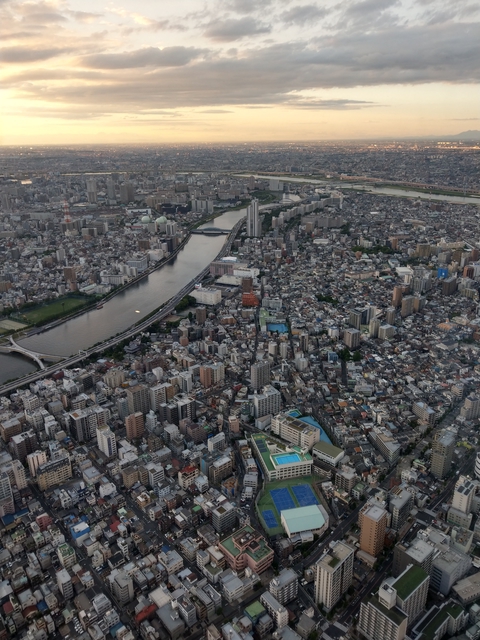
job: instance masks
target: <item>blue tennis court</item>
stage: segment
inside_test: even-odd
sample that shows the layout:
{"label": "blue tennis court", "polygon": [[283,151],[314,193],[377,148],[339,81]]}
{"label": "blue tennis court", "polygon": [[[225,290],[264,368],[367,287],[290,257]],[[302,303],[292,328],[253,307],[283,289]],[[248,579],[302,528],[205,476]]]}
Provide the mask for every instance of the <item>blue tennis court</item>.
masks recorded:
{"label": "blue tennis court", "polygon": [[289,492],[288,488],[284,488],[280,489],[274,489],[270,491],[271,496],[274,502],[276,508],[279,513],[283,510],[291,509],[295,508],[295,504],[292,497]]}
{"label": "blue tennis court", "polygon": [[279,526],[276,518],[272,510],[266,510],[262,511],[262,516],[265,523],[270,530]]}
{"label": "blue tennis court", "polygon": [[310,486],[306,484],[292,487],[291,488],[300,507],[309,506],[318,504],[318,501],[312,490]]}

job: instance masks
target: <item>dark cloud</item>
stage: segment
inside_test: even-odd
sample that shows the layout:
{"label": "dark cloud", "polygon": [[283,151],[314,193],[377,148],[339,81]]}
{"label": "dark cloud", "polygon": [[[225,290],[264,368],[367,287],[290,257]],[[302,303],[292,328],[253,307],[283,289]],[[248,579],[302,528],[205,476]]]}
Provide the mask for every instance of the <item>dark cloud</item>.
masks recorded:
{"label": "dark cloud", "polygon": [[4,47],[0,49],[0,61],[4,63],[10,63],[19,64],[30,63],[38,61],[42,61],[56,57],[69,52],[70,50],[66,48],[41,48],[37,49],[33,48],[17,47]]}
{"label": "dark cloud", "polygon": [[327,9],[318,7],[317,5],[310,4],[308,5],[298,5],[280,14],[280,18],[285,24],[303,26],[311,22],[315,22],[321,19],[327,15]]}
{"label": "dark cloud", "polygon": [[268,33],[271,31],[271,27],[251,17],[236,19],[228,19],[221,21],[212,21],[207,27],[204,35],[212,40],[223,42],[229,42],[241,39],[247,36],[251,36],[259,34]]}
{"label": "dark cloud", "polygon": [[204,54],[207,50],[191,47],[174,46],[161,49],[154,47],[150,47],[133,51],[121,53],[103,54],[95,54],[83,57],[80,62],[82,66],[90,68],[101,69],[130,69],[150,66],[159,67],[179,67],[185,65]]}

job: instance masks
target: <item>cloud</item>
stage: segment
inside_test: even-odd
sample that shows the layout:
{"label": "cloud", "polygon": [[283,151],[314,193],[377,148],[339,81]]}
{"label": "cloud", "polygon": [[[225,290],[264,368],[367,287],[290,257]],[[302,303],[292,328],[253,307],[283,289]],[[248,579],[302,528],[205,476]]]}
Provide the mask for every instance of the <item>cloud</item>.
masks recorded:
{"label": "cloud", "polygon": [[327,11],[325,8],[321,8],[316,5],[311,4],[309,5],[298,5],[280,14],[280,19],[286,24],[291,25],[304,26],[311,22],[316,22],[327,15]]}
{"label": "cloud", "polygon": [[150,66],[159,67],[177,67],[185,65],[204,54],[207,50],[191,47],[173,46],[162,49],[154,47],[150,47],[133,51],[120,53],[100,54],[85,56],[81,59],[80,64],[85,67],[99,69],[130,69]]}
{"label": "cloud", "polygon": [[228,19],[221,21],[213,21],[208,25],[204,35],[212,40],[222,42],[229,42],[241,39],[247,36],[251,36],[270,32],[272,27],[260,22],[251,17],[237,19]]}
{"label": "cloud", "polygon": [[70,50],[66,48],[55,48],[41,49],[18,47],[4,47],[0,49],[0,61],[4,63],[22,64],[45,60],[53,58],[69,52]]}
{"label": "cloud", "polygon": [[233,113],[233,111],[224,109],[206,109],[201,111],[198,113],[209,114],[218,114]]}
{"label": "cloud", "polygon": [[349,99],[331,99],[327,100],[317,99],[307,99],[299,97],[285,102],[283,105],[297,109],[326,110],[345,110],[360,109],[369,107],[378,106],[373,102]]}
{"label": "cloud", "polygon": [[88,24],[96,22],[100,18],[101,18],[103,14],[90,12],[68,10],[67,14],[77,22],[85,23]]}
{"label": "cloud", "polygon": [[230,9],[238,13],[244,14],[256,12],[260,7],[262,11],[263,10],[272,3],[273,0],[264,0],[259,4],[258,0],[231,0],[226,4],[226,8]]}

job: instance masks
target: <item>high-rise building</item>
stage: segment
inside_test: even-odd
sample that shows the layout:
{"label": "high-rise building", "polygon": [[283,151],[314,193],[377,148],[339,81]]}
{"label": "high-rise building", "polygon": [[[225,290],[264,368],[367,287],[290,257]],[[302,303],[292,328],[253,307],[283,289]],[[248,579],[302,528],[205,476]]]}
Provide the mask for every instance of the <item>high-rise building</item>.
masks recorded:
{"label": "high-rise building", "polygon": [[414,307],[415,297],[411,295],[404,297],[401,304],[401,317],[403,318],[412,315],[414,311]]}
{"label": "high-rise building", "polygon": [[262,393],[253,395],[254,414],[255,418],[260,418],[270,414],[275,415],[280,411],[281,405],[281,393],[271,385],[268,384],[263,388]]}
{"label": "high-rise building", "polygon": [[270,363],[267,361],[258,361],[251,365],[250,371],[251,381],[252,386],[254,390],[258,390],[270,383]]}
{"label": "high-rise building", "polygon": [[10,442],[10,448],[14,457],[23,463],[26,459],[27,455],[35,451],[38,446],[38,442],[36,434],[31,428],[30,430],[13,436]]}
{"label": "high-rise building", "polygon": [[196,319],[197,324],[201,324],[205,323],[207,316],[207,312],[206,307],[202,306],[200,306],[195,309],[195,313]]}
{"label": "high-rise building", "polygon": [[219,533],[225,532],[233,528],[236,522],[236,509],[230,502],[226,502],[221,505],[213,509],[211,513],[211,520],[213,528]]}
{"label": "high-rise building", "polygon": [[406,489],[395,488],[389,496],[389,511],[392,515],[391,522],[391,528],[398,532],[406,522],[414,505],[414,497],[412,493]]}
{"label": "high-rise building", "polygon": [[367,502],[362,508],[359,514],[359,523],[361,531],[360,536],[360,549],[365,552],[375,557],[379,555],[383,549],[388,517],[387,511],[379,505],[375,504],[371,502]]}
{"label": "high-rise building", "polygon": [[379,329],[381,325],[381,323],[379,319],[373,318],[369,323],[369,336],[373,338],[377,338],[379,334]]}
{"label": "high-rise building", "polygon": [[251,204],[247,208],[247,218],[246,222],[247,234],[248,237],[261,237],[261,226],[259,214],[258,204],[258,200],[252,198]]}
{"label": "high-rise building", "polygon": [[4,470],[0,474],[0,518],[8,514],[15,513],[15,508],[12,490],[10,480],[8,475]]}
{"label": "high-rise building", "polygon": [[47,462],[47,456],[45,451],[36,450],[32,453],[28,454],[26,459],[28,464],[30,474],[32,478],[36,477],[37,470],[39,466]]}
{"label": "high-rise building", "polygon": [[39,466],[37,470],[37,481],[39,489],[45,491],[52,487],[65,482],[72,477],[72,470],[69,456],[65,454],[65,456],[48,462]]}
{"label": "high-rise building", "polygon": [[87,200],[88,199],[89,204],[93,204],[97,202],[97,182],[95,177],[90,177],[86,179]]}
{"label": "high-rise building", "polygon": [[135,190],[133,184],[129,183],[130,182],[125,182],[120,185],[120,201],[125,204],[127,204],[134,201],[135,195]]}
{"label": "high-rise building", "polygon": [[377,595],[371,596],[362,602],[359,616],[358,629],[363,636],[370,640],[404,640],[407,630],[408,618],[407,614],[400,610],[397,605],[397,594],[395,589],[388,583],[384,583],[380,588]]}
{"label": "high-rise building", "polygon": [[118,603],[122,605],[126,604],[132,600],[134,595],[133,581],[129,574],[122,570],[117,572],[113,578],[111,578],[111,589]]}
{"label": "high-rise building", "polygon": [[138,411],[133,413],[126,417],[125,421],[126,429],[126,435],[127,439],[131,440],[143,437],[144,429],[144,416],[142,412]]}
{"label": "high-rise building", "polygon": [[129,412],[131,414],[138,412],[145,414],[150,410],[150,399],[149,388],[139,384],[129,388],[126,392]]}
{"label": "high-rise building", "polygon": [[360,330],[362,322],[362,310],[360,309],[354,309],[349,312],[349,325],[354,328],[358,330]]}
{"label": "high-rise building", "polygon": [[478,418],[480,415],[480,397],[476,395],[472,393],[467,397],[465,399],[464,404],[459,414],[467,420],[472,420]]}
{"label": "high-rise building", "polygon": [[98,426],[96,431],[97,439],[98,449],[108,457],[106,458],[115,458],[117,454],[117,450],[116,439],[114,434],[108,426],[103,425],[99,427]]}
{"label": "high-rise building", "polygon": [[409,565],[395,581],[392,585],[396,592],[396,604],[408,617],[408,626],[410,627],[420,616],[425,610],[430,580],[429,575],[421,567],[414,565]]}
{"label": "high-rise building", "polygon": [[339,540],[327,551],[315,566],[315,599],[317,603],[324,605],[326,611],[330,611],[337,603],[346,592],[353,582],[354,549]]}
{"label": "high-rise building", "polygon": [[73,586],[72,579],[68,571],[64,568],[57,572],[57,585],[65,600],[69,600],[73,598],[74,592]]}
{"label": "high-rise building", "polygon": [[346,329],[344,332],[344,336],[343,341],[348,348],[352,350],[358,348],[360,345],[360,330],[351,328],[353,329]]}
{"label": "high-rise building", "polygon": [[392,306],[396,308],[401,306],[403,295],[403,291],[401,286],[395,286],[393,291],[392,300]]}
{"label": "high-rise building", "polygon": [[298,593],[298,575],[291,569],[285,568],[275,577],[271,579],[268,589],[273,596],[281,605],[285,605],[296,598]]}
{"label": "high-rise building", "polygon": [[19,460],[12,460],[7,463],[2,469],[8,474],[10,481],[12,487],[15,487],[19,490],[25,489],[28,485],[25,472],[25,468]]}
{"label": "high-rise building", "polygon": [[432,447],[431,466],[431,472],[437,479],[443,479],[450,470],[451,466],[453,453],[456,441],[455,434],[447,429],[444,429],[434,434]]}

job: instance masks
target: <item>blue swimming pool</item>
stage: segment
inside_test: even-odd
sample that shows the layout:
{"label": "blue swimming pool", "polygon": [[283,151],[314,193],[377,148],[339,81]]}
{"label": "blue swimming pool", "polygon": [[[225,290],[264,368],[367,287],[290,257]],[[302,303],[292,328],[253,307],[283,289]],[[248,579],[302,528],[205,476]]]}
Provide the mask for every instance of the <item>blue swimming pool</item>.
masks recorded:
{"label": "blue swimming pool", "polygon": [[268,331],[276,332],[281,333],[288,333],[288,326],[282,323],[268,323],[267,326]]}
{"label": "blue swimming pool", "polygon": [[290,463],[300,462],[301,459],[299,454],[295,453],[287,453],[274,455],[272,457],[275,461],[277,465],[292,464]]}

